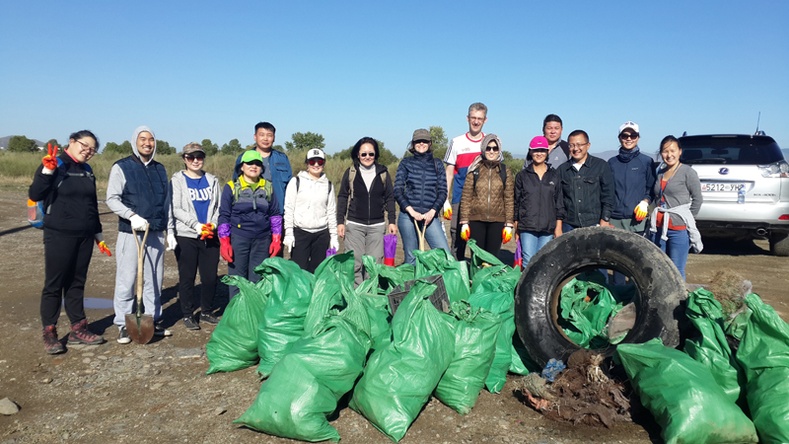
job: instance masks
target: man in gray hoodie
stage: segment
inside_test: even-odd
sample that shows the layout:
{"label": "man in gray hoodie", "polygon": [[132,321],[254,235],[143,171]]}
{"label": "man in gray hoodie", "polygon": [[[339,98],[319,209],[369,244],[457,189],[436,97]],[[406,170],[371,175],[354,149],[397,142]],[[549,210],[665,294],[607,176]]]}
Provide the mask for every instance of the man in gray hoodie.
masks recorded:
{"label": "man in gray hoodie", "polygon": [[170,198],[167,173],[163,165],[154,160],[156,141],[153,131],[144,125],[135,130],[131,143],[133,154],[116,162],[111,168],[107,186],[106,204],[118,217],[118,237],[116,247],[116,277],[114,297],[115,323],[119,328],[118,343],[125,344],[132,342],[125,328],[125,315],[133,312],[135,280],[137,273],[137,245],[133,236],[137,235],[141,242],[146,227],[149,231],[145,247],[143,284],[143,304],[145,314],[152,315],[156,324],[154,334],[158,336],[170,336],[171,332],[158,324],[161,313],[161,293],[163,278],[163,263],[165,247],[165,233],[167,226],[170,203]]}

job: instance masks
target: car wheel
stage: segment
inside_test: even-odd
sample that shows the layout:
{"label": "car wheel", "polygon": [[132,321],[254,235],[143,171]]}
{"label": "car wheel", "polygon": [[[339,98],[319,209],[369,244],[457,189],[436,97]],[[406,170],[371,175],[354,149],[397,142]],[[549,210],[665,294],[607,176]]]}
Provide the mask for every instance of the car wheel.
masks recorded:
{"label": "car wheel", "polygon": [[[551,358],[566,360],[569,355],[580,348],[566,336],[559,324],[559,300],[563,286],[581,272],[603,268],[617,270],[628,276],[637,288],[634,301],[637,321],[622,342],[639,343],[659,336],[667,346],[674,347],[679,344],[680,303],[687,295],[685,282],[677,269],[667,256],[654,244],[642,236],[619,229],[591,227],[573,230],[550,242],[534,256],[523,273],[516,290],[515,307],[516,323],[519,336],[531,356],[538,364],[543,365]],[[606,348],[596,350],[610,356],[616,348],[609,344]]]}
{"label": "car wheel", "polygon": [[789,255],[789,233],[772,233],[769,239],[770,251],[772,255],[785,257]]}

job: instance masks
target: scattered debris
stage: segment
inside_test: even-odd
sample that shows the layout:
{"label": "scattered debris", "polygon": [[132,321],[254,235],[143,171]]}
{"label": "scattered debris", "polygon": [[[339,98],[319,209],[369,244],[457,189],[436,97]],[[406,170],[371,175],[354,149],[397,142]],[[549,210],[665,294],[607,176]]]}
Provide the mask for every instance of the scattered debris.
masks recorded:
{"label": "scattered debris", "polygon": [[736,272],[730,269],[723,269],[715,272],[708,285],[705,285],[709,291],[713,293],[716,299],[720,302],[723,312],[725,318],[730,318],[745,306],[744,301],[745,296],[752,292],[752,285],[751,281],[745,279]]}
{"label": "scattered debris", "polygon": [[0,400],[0,414],[5,415],[13,415],[19,412],[19,406],[13,401],[6,397]]}

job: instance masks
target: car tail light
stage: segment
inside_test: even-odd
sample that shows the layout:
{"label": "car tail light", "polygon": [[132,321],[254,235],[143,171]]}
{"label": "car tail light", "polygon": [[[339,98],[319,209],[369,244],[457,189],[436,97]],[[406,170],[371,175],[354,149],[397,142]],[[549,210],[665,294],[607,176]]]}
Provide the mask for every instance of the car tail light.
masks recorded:
{"label": "car tail light", "polygon": [[780,161],[772,164],[759,166],[759,169],[762,176],[768,178],[789,178],[789,164],[784,160]]}

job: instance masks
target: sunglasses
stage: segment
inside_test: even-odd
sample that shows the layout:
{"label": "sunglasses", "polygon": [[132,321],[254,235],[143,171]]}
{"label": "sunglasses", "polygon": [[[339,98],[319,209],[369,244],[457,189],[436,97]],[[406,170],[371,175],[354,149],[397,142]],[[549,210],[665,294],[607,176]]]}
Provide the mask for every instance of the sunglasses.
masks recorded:
{"label": "sunglasses", "polygon": [[192,161],[197,160],[201,161],[204,160],[205,156],[185,155],[184,157],[186,160],[191,162]]}
{"label": "sunglasses", "polygon": [[421,139],[417,140],[414,140],[413,143],[414,145],[421,144],[430,144],[430,141],[428,140]]}
{"label": "sunglasses", "polygon": [[313,159],[309,159],[308,162],[309,165],[313,165],[322,166],[325,164],[325,159],[315,158]]}
{"label": "sunglasses", "polygon": [[485,151],[490,151],[497,152],[499,151],[499,147],[497,146],[487,146],[485,149]]}
{"label": "sunglasses", "polygon": [[623,133],[618,137],[623,140],[631,139],[632,140],[636,139],[640,136],[636,133],[636,134],[627,133]]}
{"label": "sunglasses", "polygon": [[372,158],[376,157],[376,156],[374,152],[372,153],[359,153],[359,157],[363,158],[367,157],[371,157]]}
{"label": "sunglasses", "polygon": [[263,167],[263,163],[262,162],[257,160],[255,160],[248,162],[243,162],[247,165],[253,166],[261,168]]}

